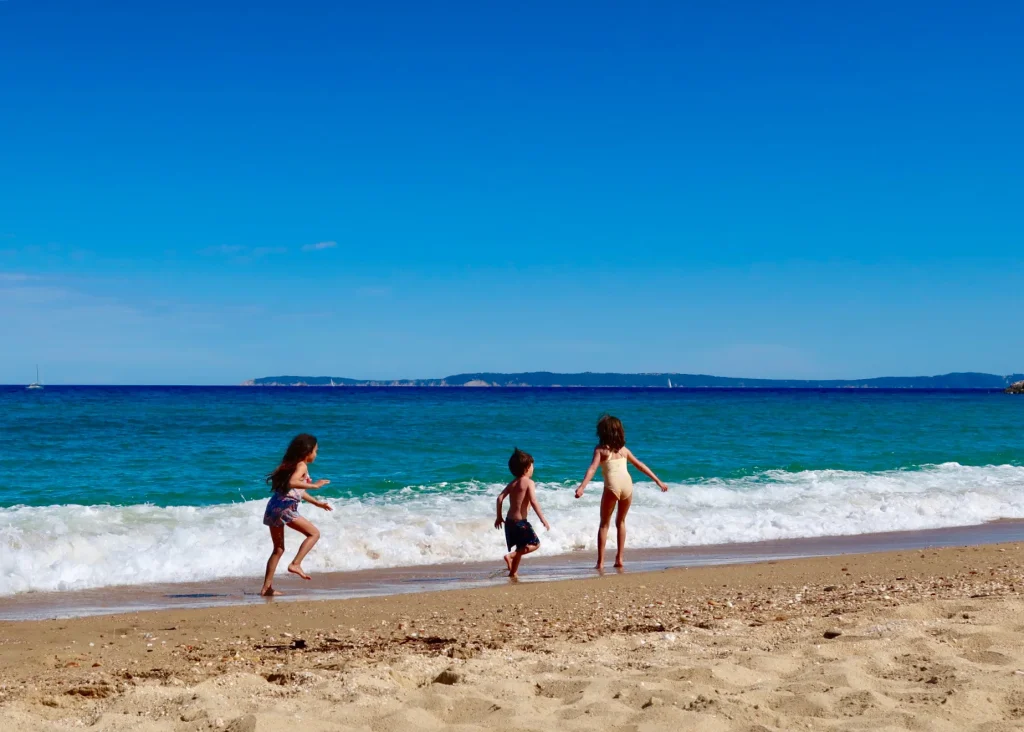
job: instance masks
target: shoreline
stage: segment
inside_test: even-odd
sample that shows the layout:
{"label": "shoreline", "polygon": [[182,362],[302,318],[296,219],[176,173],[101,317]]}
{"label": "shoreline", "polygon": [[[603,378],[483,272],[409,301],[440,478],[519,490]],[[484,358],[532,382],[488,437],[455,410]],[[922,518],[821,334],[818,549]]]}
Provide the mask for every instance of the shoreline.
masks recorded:
{"label": "shoreline", "polygon": [[298,604],[273,602],[245,608],[178,609],[71,619],[0,623],[0,718],[6,727],[30,730],[85,723],[99,730],[266,730],[300,719],[311,729],[439,729],[452,724],[471,724],[473,729],[594,729],[615,728],[740,730],[827,729],[983,729],[1015,729],[1024,717],[1024,645],[1020,637],[1024,582],[1024,543],[847,555],[687,568],[559,581]]}
{"label": "shoreline", "polygon": [[[1012,542],[1024,542],[1024,520],[1004,519],[978,525],[916,531],[791,539],[760,542],[628,550],[626,574],[645,574],[669,569],[754,564],[801,558],[842,556],[957,546],[982,546]],[[69,618],[164,610],[263,605],[269,601],[256,595],[262,577],[232,577],[199,582],[112,586],[61,592],[29,592],[0,598],[0,622],[27,622],[57,618]],[[411,566],[316,574],[308,584],[279,571],[277,587],[288,593],[272,602],[321,601],[393,596],[510,585],[501,568],[500,556],[495,561]],[[520,583],[544,583],[597,577],[592,551],[532,557],[524,561]],[[605,573],[616,573],[610,566]]]}

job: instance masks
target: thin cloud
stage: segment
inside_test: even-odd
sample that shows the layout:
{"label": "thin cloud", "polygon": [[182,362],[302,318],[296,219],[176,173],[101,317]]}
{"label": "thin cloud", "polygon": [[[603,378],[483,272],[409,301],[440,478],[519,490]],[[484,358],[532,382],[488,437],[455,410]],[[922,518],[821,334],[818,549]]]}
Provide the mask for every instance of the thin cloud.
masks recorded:
{"label": "thin cloud", "polygon": [[317,251],[329,249],[337,247],[337,243],[334,241],[324,241],[315,244],[305,245],[302,248],[303,251]]}
{"label": "thin cloud", "polygon": [[0,272],[0,282],[23,282],[36,279],[32,276],[24,273],[10,272]]}
{"label": "thin cloud", "polygon": [[272,247],[264,246],[251,248],[247,246],[239,245],[222,245],[205,248],[198,253],[204,256],[220,256],[231,257],[240,262],[249,262],[270,255],[287,253],[287,248],[283,247]]}
{"label": "thin cloud", "polygon": [[273,254],[282,254],[287,253],[287,248],[283,247],[256,247],[251,252],[251,257],[257,258]]}
{"label": "thin cloud", "polygon": [[219,245],[200,250],[200,254],[207,256],[212,255],[236,255],[242,253],[246,247],[239,245]]}

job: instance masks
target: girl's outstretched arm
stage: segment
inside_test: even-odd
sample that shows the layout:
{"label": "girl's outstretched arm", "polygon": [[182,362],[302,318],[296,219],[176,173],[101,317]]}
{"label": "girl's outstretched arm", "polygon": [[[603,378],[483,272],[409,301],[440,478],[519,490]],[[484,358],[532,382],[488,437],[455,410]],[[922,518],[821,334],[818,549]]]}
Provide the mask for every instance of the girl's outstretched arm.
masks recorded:
{"label": "girl's outstretched arm", "polygon": [[595,448],[592,461],[586,472],[584,477],[580,485],[575,492],[575,496],[577,499],[582,497],[586,487],[595,475],[601,460],[600,448]]}
{"label": "girl's outstretched arm", "polygon": [[664,483],[641,461],[627,448],[626,451],[626,456],[630,462],[639,470],[650,478],[661,488],[662,492],[668,492],[668,486]]}
{"label": "girl's outstretched arm", "polygon": [[333,511],[332,506],[324,501],[320,501],[310,496],[303,491],[301,495],[301,499],[327,511]]}

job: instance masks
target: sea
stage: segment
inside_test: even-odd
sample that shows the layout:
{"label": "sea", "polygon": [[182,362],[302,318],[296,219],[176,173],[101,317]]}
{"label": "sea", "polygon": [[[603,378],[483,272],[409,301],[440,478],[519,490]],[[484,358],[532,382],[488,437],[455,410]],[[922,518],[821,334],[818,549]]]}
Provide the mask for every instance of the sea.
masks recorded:
{"label": "sea", "polygon": [[534,455],[540,503],[551,524],[535,557],[548,565],[593,563],[601,475],[580,501],[573,494],[591,459],[598,417],[613,413],[625,424],[628,446],[670,486],[665,494],[635,470],[636,492],[629,518],[629,547],[646,557],[744,546],[743,557],[758,558],[757,546],[789,541],[848,547],[851,537],[889,534],[931,536],[933,531],[1024,518],[1024,399],[989,391],[459,388],[77,387],[49,386],[40,391],[0,386],[0,610],[20,597],[53,598],[96,589],[161,587],[165,597],[175,585],[208,588],[181,596],[220,596],[210,587],[258,587],[271,545],[262,518],[269,492],[264,476],[277,465],[290,439],[301,431],[317,435],[321,449],[310,474],[332,481],[321,493],[334,505],[331,513],[304,503],[302,513],[319,527],[323,537],[304,564],[307,572],[326,573],[339,588],[370,570],[436,577],[458,574],[458,568],[500,564],[504,534],[494,529],[495,497],[510,478],[506,462],[516,446]]}

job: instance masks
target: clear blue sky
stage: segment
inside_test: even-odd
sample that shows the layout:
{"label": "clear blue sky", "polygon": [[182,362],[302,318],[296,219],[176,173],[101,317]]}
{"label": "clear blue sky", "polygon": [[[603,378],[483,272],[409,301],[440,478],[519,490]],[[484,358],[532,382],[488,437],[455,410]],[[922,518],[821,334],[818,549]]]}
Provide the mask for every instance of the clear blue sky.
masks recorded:
{"label": "clear blue sky", "polygon": [[1021,2],[427,3],[3,0],[0,14],[0,384],[30,381],[37,361],[49,383],[229,383],[268,374],[433,377],[472,370],[673,371],[773,377],[853,377],[957,371],[1024,372],[1024,6]]}

